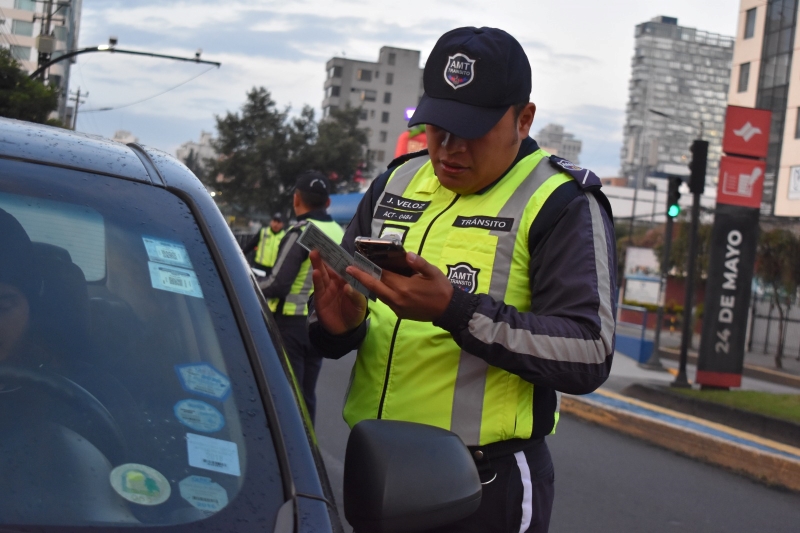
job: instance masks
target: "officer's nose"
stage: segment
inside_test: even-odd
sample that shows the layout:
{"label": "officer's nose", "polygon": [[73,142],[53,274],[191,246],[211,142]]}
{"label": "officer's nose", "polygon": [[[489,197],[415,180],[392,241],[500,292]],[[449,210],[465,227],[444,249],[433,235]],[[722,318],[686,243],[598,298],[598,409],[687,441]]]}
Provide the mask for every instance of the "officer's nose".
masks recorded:
{"label": "officer's nose", "polygon": [[454,152],[463,151],[466,145],[464,139],[453,134],[449,132],[445,132],[443,139],[442,137],[441,146],[448,152]]}

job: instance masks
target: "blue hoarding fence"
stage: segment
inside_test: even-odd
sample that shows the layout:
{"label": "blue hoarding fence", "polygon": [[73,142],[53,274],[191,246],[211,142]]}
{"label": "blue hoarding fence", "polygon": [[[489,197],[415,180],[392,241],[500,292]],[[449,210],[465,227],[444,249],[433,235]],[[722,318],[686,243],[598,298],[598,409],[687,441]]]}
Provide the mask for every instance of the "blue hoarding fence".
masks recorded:
{"label": "blue hoarding fence", "polygon": [[327,211],[337,223],[344,225],[348,224],[356,212],[357,207],[364,195],[363,193],[350,193],[346,194],[335,194],[330,196],[331,203]]}
{"label": "blue hoarding fence", "polygon": [[[654,346],[653,342],[645,338],[648,311],[644,307],[619,304],[618,308],[642,313],[642,323],[633,323],[618,321],[618,328],[615,347],[617,351],[635,360],[640,363],[646,363],[652,354]],[[619,326],[627,326],[638,330],[638,334],[634,335],[623,334],[619,330]]]}

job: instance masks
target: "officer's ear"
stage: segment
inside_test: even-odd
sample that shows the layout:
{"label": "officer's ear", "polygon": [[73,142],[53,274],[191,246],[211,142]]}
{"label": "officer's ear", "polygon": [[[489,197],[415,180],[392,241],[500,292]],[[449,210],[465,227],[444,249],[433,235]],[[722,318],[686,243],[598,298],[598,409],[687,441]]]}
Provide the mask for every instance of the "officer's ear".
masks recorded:
{"label": "officer's ear", "polygon": [[326,209],[330,206],[331,202],[330,197],[328,197],[326,201],[325,208]]}
{"label": "officer's ear", "polygon": [[528,137],[534,118],[536,111],[536,105],[530,101],[522,110],[517,121],[517,127],[520,140]]}

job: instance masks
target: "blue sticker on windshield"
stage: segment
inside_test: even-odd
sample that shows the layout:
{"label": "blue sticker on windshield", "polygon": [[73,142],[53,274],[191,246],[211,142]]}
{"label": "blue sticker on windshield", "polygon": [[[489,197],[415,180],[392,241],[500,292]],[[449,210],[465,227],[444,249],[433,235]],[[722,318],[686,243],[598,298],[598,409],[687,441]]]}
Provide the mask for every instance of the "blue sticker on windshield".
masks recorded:
{"label": "blue sticker on windshield", "polygon": [[182,386],[186,391],[222,401],[226,399],[230,394],[231,390],[230,385],[230,380],[223,374],[207,363],[200,363],[196,364],[190,364],[176,365],[176,369]]}
{"label": "blue sticker on windshield", "polygon": [[194,430],[201,432],[209,433],[218,431],[223,428],[225,423],[223,415],[214,407],[205,402],[198,400],[186,399],[176,403],[174,407],[174,412],[177,419],[186,426]]}
{"label": "blue sticker on windshield", "polygon": [[192,475],[179,482],[180,496],[196,508],[204,511],[215,512],[219,511],[228,504],[228,496],[226,490],[220,485],[209,478],[201,476]]}
{"label": "blue sticker on windshield", "polygon": [[143,236],[142,238],[150,261],[191,269],[192,265],[186,249],[184,245],[179,243]]}
{"label": "blue sticker on windshield", "polygon": [[148,262],[152,287],[158,289],[194,297],[203,298],[202,291],[195,272],[191,270],[162,264],[153,262]]}

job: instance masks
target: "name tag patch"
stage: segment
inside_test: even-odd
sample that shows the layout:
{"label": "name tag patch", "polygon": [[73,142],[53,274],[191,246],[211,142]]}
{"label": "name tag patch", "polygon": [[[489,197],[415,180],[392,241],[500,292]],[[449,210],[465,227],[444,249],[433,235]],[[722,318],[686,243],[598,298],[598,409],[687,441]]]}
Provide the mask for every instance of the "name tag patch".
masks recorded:
{"label": "name tag patch", "polygon": [[509,232],[513,228],[514,218],[506,218],[482,216],[466,217],[458,216],[453,224],[454,227],[468,228],[469,227],[475,227],[497,231]]}
{"label": "name tag patch", "polygon": [[431,204],[429,202],[414,200],[395,195],[385,192],[379,204],[385,206],[410,211],[423,211]]}
{"label": "name tag patch", "polygon": [[422,213],[420,212],[413,212],[401,211],[381,206],[379,206],[375,214],[375,218],[401,222],[416,222],[421,217]]}

